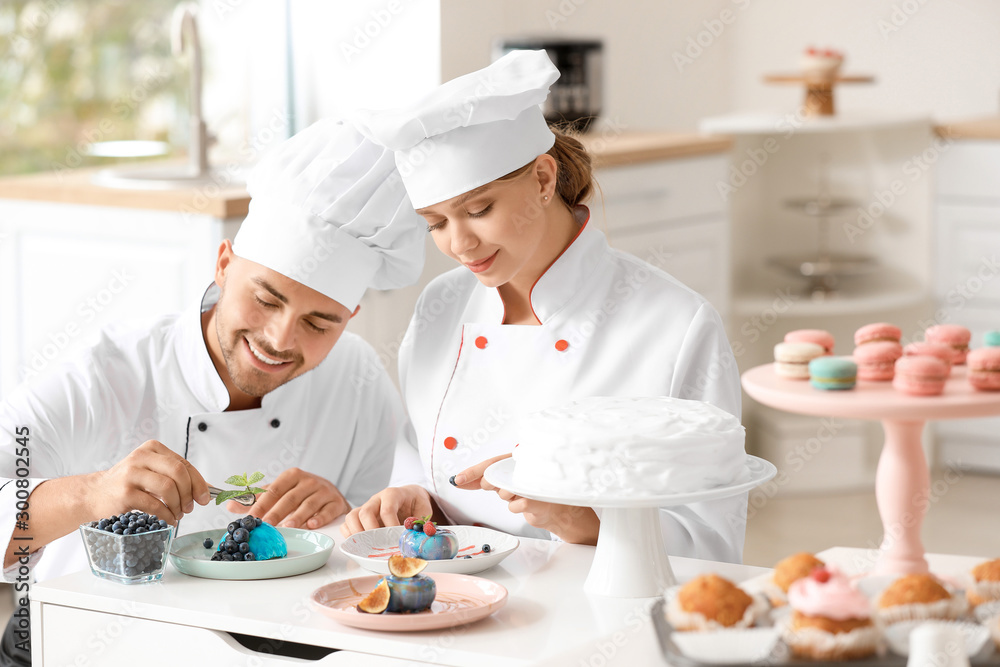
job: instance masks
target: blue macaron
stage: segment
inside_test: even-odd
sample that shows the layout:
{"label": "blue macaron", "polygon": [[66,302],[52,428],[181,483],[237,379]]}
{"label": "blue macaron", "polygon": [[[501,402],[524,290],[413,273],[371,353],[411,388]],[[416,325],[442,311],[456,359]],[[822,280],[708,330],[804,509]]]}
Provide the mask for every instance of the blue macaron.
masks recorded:
{"label": "blue macaron", "polygon": [[1000,331],[995,330],[986,332],[983,336],[983,340],[984,346],[991,347],[995,347],[1000,346]]}
{"label": "blue macaron", "polygon": [[857,364],[850,358],[825,356],[810,360],[809,365],[810,383],[814,388],[822,390],[843,390],[855,388],[857,376]]}

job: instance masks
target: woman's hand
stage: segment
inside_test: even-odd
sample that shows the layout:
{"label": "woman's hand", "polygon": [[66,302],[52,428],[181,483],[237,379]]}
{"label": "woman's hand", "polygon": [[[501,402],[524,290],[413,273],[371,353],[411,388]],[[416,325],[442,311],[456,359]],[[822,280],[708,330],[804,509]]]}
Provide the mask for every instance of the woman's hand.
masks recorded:
{"label": "woman's hand", "polygon": [[511,512],[523,515],[525,520],[532,526],[549,531],[568,543],[596,545],[600,524],[600,520],[591,508],[557,504],[523,498],[491,484],[484,479],[483,474],[490,465],[511,456],[507,454],[486,460],[455,475],[452,482],[458,489],[481,489],[496,492],[501,499],[508,503],[508,508]]}
{"label": "woman's hand", "polygon": [[346,537],[358,532],[381,527],[401,525],[408,516],[421,517],[435,514],[437,509],[426,489],[418,485],[407,485],[400,487],[389,487],[371,497],[368,501],[359,507],[352,509],[347,515],[341,529],[342,534]]}

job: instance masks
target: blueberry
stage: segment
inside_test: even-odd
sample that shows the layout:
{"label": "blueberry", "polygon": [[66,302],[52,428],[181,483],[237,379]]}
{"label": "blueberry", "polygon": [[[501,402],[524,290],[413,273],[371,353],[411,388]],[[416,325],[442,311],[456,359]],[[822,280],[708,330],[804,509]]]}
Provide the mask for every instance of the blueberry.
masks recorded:
{"label": "blueberry", "polygon": [[234,553],[233,552],[232,557],[234,561],[243,561],[244,559],[244,555],[238,551]]}
{"label": "blueberry", "polygon": [[206,549],[210,549],[214,546],[214,541],[210,538],[206,538],[203,543],[204,548]]}
{"label": "blueberry", "polygon": [[142,526],[138,526],[135,530],[134,532],[137,534],[145,533],[146,531],[146,527]]}
{"label": "blueberry", "polygon": [[234,561],[234,558],[232,554],[227,553],[222,555],[222,560],[226,562],[230,562]]}
{"label": "blueberry", "polygon": [[232,534],[232,538],[235,542],[240,543],[245,542],[249,540],[249,531],[243,528],[237,528]]}
{"label": "blueberry", "polygon": [[488,544],[484,544],[482,547],[482,551],[485,553],[489,553],[491,550],[491,546]]}
{"label": "blueberry", "polygon": [[159,521],[158,519],[158,524],[161,529],[165,529],[168,525],[166,521],[162,519],[160,519]]}
{"label": "blueberry", "polygon": [[124,528],[124,527],[120,521],[116,520],[113,524],[112,526],[112,530],[116,532],[119,530]]}
{"label": "blueberry", "polygon": [[239,546],[238,551],[243,554],[247,554],[250,550],[250,546],[248,542],[244,542],[239,544]]}
{"label": "blueberry", "polygon": [[470,559],[473,557],[470,555],[463,555],[462,558],[466,559]]}
{"label": "blueberry", "polygon": [[131,535],[133,532],[132,528],[125,528],[122,532],[122,534],[127,535]]}
{"label": "blueberry", "polygon": [[211,558],[211,561],[222,561],[223,559],[223,555],[219,552],[215,552]]}
{"label": "blueberry", "polygon": [[232,535],[240,526],[239,522],[235,521],[229,523],[227,527],[227,532]]}
{"label": "blueberry", "polygon": [[136,522],[137,526],[141,527],[145,527],[147,525],[147,521],[145,517],[139,517]]}
{"label": "blueberry", "polygon": [[263,522],[261,518],[257,517],[255,517],[255,527],[259,527]]}
{"label": "blueberry", "polygon": [[244,559],[244,561],[254,561],[255,559],[255,554],[252,552],[248,552],[244,554],[243,553]]}
{"label": "blueberry", "polygon": [[102,530],[106,528],[108,525],[108,519],[102,519],[97,523],[97,527]]}
{"label": "blueberry", "polygon": [[241,527],[248,531],[252,531],[256,526],[256,522],[255,517],[249,516],[244,516],[240,521]]}
{"label": "blueberry", "polygon": [[230,539],[225,542],[224,546],[225,550],[228,554],[232,554],[238,551],[238,546],[236,542]]}

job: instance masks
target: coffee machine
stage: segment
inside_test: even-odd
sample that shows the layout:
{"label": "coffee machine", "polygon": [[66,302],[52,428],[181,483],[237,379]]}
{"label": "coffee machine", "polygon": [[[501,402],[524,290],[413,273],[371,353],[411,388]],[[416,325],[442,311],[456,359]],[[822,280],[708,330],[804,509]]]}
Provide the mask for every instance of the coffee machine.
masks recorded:
{"label": "coffee machine", "polygon": [[544,49],[560,73],[560,77],[553,85],[543,107],[544,116],[548,122],[584,133],[600,113],[602,106],[602,41],[595,39],[583,39],[540,37],[500,39],[494,43],[493,60],[498,59],[510,51],[519,49],[534,50]]}

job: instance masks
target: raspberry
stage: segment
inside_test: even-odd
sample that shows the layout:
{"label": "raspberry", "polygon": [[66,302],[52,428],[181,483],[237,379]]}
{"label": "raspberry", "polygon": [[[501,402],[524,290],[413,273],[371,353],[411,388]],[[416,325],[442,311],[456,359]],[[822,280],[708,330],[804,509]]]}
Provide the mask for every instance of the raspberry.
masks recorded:
{"label": "raspberry", "polygon": [[404,528],[408,530],[413,529],[414,523],[416,519],[415,517],[409,517],[405,519],[403,524]]}
{"label": "raspberry", "polygon": [[822,583],[826,583],[830,578],[830,571],[823,567],[816,567],[812,572],[810,576],[818,582]]}
{"label": "raspberry", "polygon": [[433,522],[428,521],[424,524],[423,529],[424,533],[428,536],[434,536],[436,533],[436,528]]}

